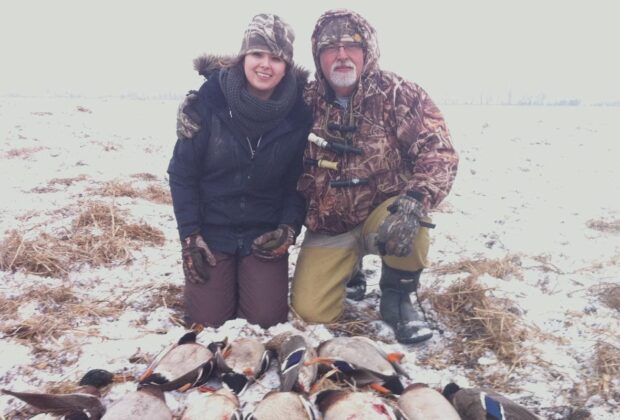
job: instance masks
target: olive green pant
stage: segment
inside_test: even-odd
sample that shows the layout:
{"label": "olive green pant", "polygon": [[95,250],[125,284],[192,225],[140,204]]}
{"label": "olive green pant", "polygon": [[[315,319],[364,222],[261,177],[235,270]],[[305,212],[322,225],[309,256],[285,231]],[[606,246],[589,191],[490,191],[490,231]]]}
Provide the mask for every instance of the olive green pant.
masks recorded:
{"label": "olive green pant", "polygon": [[[387,200],[374,210],[363,224],[348,232],[337,235],[326,235],[306,231],[296,264],[291,293],[291,304],[296,313],[305,321],[315,323],[329,323],[338,320],[343,313],[346,294],[346,284],[354,273],[356,266],[364,255],[372,254],[379,255],[375,241],[380,224],[389,214],[387,207],[396,199],[394,197]],[[430,244],[429,228],[421,227],[413,241],[412,253],[405,257],[383,256],[383,262],[390,267],[406,271],[415,271],[429,266],[427,258]],[[423,218],[427,223],[432,221],[428,218]]]}

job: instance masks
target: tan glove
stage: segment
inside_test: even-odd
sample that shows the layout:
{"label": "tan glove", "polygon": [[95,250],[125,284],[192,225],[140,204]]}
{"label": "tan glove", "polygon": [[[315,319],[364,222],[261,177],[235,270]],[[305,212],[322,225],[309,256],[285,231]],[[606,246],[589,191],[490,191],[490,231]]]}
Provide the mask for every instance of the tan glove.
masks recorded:
{"label": "tan glove", "polygon": [[216,260],[202,236],[196,233],[190,235],[182,241],[182,254],[184,274],[187,280],[193,283],[205,283],[209,278],[207,265],[213,267],[216,265]]}
{"label": "tan glove", "polygon": [[277,229],[265,233],[255,239],[252,245],[252,253],[258,258],[267,261],[275,260],[287,254],[288,252],[288,248],[295,243],[295,231],[293,227],[285,224],[280,224]]}

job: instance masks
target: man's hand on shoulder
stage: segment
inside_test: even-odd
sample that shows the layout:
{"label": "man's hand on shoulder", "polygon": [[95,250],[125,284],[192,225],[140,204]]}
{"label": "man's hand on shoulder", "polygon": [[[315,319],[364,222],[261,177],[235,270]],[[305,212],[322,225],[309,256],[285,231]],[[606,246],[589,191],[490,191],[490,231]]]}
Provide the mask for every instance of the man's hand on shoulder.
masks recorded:
{"label": "man's hand on shoulder", "polygon": [[194,109],[194,105],[198,102],[198,92],[193,90],[188,92],[188,93],[178,107],[177,116],[176,134],[179,140],[193,138],[200,129],[200,117]]}

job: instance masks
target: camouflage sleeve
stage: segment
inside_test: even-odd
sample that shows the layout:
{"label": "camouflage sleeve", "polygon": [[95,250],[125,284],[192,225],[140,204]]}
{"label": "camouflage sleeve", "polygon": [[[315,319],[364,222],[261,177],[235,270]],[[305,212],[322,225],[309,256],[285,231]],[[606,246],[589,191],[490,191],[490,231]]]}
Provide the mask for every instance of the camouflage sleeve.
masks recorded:
{"label": "camouflage sleeve", "polygon": [[412,165],[412,175],[407,184],[407,191],[418,191],[424,195],[423,206],[428,209],[434,208],[448,195],[456,175],[458,164],[458,155],[452,144],[450,135],[441,112],[428,95],[422,88],[411,82],[401,81],[395,88],[393,99],[396,125],[396,135],[402,149],[411,161]]}

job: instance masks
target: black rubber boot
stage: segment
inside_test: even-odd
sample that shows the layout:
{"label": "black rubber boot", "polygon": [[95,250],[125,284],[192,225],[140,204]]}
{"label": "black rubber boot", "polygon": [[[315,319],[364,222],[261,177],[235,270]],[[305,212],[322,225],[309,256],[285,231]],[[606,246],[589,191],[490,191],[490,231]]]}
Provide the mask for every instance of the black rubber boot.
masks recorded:
{"label": "black rubber boot", "polygon": [[404,344],[412,344],[422,342],[431,338],[433,333],[425,321],[422,315],[414,308],[409,295],[417,290],[422,269],[414,272],[403,271],[391,268],[383,263],[380,284],[381,293],[380,306],[380,312],[383,320],[391,326],[394,330],[397,341]]}
{"label": "black rubber boot", "polygon": [[367,287],[367,283],[365,274],[359,269],[346,284],[346,297],[355,301],[360,301],[364,299]]}

